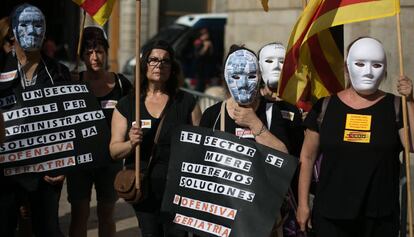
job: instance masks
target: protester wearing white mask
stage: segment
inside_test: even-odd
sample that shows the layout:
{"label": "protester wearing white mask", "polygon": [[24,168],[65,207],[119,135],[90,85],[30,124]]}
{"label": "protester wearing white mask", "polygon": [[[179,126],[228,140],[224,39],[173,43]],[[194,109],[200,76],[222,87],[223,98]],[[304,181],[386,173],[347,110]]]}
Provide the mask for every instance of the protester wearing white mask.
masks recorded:
{"label": "protester wearing white mask", "polygon": [[224,71],[224,75],[227,86],[231,95],[223,102],[214,105],[208,108],[204,113],[200,122],[200,126],[211,128],[220,129],[220,122],[221,110],[223,111],[225,129],[223,130],[243,138],[252,139],[259,143],[272,147],[283,152],[287,152],[287,142],[286,133],[283,127],[283,123],[279,109],[275,105],[272,112],[270,124],[268,123],[266,115],[266,102],[262,100],[258,92],[258,86],[260,82],[260,75],[256,56],[252,51],[240,46],[233,45],[226,59]]}
{"label": "protester wearing white mask", "polygon": [[279,81],[284,62],[285,58],[286,50],[284,46],[280,43],[271,43],[264,46],[260,49],[258,54],[259,58],[259,63],[262,76],[265,85],[271,89],[276,89]]}
{"label": "protester wearing white mask", "polygon": [[[366,37],[355,40],[349,47],[346,62],[347,75],[350,82],[348,88],[326,99],[321,99],[315,104],[305,120],[306,134],[300,157],[301,165],[299,181],[299,198],[297,214],[297,218],[302,230],[306,229],[310,214],[308,197],[314,162],[320,152],[323,156],[314,203],[312,224],[318,237],[354,236],[373,237],[397,237],[399,230],[399,155],[403,147],[402,118],[399,98],[378,89],[380,82],[385,78],[387,62],[386,55],[381,43],[376,39]],[[397,87],[400,94],[407,97],[409,121],[414,121],[414,102],[412,81],[403,75],[399,80]],[[413,123],[410,127],[410,136],[414,137]],[[412,138],[410,148],[412,153],[414,145]]]}
{"label": "protester wearing white mask", "polygon": [[[302,124],[302,114],[296,106],[284,101],[278,97],[276,91],[285,59],[286,50],[283,44],[275,42],[264,45],[258,52],[259,60],[259,65],[263,82],[260,91],[261,95],[267,100],[266,107],[266,111],[273,110],[272,106],[277,106],[281,112],[283,118],[285,131],[286,130],[290,147],[289,153],[297,157],[299,157],[304,137],[304,130]],[[283,236],[283,231],[287,237],[292,230],[292,228],[298,228],[296,222],[295,207],[289,204],[292,202],[286,202],[281,209],[281,217],[274,225],[271,237]],[[295,175],[291,183],[291,190],[294,190],[290,194],[292,199],[297,201],[297,175]]]}
{"label": "protester wearing white mask", "polygon": [[267,105],[267,110],[271,109],[272,101],[280,109],[289,139],[290,148],[289,153],[295,156],[299,157],[300,151],[302,145],[303,139],[302,115],[298,108],[284,101],[276,95],[275,91],[280,77],[283,66],[286,51],[284,47],[281,43],[270,43],[263,46],[258,52],[259,58],[259,65],[261,74],[263,81],[263,86],[260,90],[261,95],[269,102]]}

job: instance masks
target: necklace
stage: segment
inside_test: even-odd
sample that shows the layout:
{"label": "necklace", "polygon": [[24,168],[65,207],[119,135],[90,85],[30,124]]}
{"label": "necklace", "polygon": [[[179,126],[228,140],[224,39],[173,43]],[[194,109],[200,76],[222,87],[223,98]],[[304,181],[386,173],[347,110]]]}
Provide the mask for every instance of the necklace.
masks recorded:
{"label": "necklace", "polygon": [[23,87],[32,86],[36,84],[37,76],[37,72],[34,73],[31,80],[28,79],[24,70],[23,69],[21,64],[19,60],[18,62],[18,70],[21,78],[21,82]]}

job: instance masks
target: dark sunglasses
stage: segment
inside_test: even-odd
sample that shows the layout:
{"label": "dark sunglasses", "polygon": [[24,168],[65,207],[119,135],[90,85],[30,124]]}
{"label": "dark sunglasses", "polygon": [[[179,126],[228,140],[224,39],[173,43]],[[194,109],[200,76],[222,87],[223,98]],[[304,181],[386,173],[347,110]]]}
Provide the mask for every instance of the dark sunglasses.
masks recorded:
{"label": "dark sunglasses", "polygon": [[162,65],[169,66],[171,65],[171,60],[169,59],[161,59],[154,57],[152,57],[148,59],[147,63],[151,66],[156,66],[160,64]]}

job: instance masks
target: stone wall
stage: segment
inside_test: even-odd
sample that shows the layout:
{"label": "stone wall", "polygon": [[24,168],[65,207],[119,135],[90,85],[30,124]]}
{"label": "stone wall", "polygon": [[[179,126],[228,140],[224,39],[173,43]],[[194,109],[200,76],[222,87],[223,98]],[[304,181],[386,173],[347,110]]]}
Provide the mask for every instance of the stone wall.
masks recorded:
{"label": "stone wall", "polygon": [[[118,61],[121,70],[126,61],[135,55],[135,34],[136,30],[135,26],[136,24],[135,20],[136,0],[120,0],[120,21],[119,38],[120,46],[118,52]],[[156,22],[149,20],[154,18],[153,14],[150,14],[150,5],[158,4],[158,1],[154,0],[142,0],[141,3],[141,44],[147,40],[151,35],[155,33],[153,28],[155,27]]]}

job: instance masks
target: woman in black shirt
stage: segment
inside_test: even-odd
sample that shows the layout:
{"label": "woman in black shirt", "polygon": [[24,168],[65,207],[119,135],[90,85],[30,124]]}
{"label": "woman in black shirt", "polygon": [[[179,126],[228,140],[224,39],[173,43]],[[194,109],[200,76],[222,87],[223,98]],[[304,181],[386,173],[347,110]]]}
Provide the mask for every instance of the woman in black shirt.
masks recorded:
{"label": "woman in black shirt", "polygon": [[[387,66],[385,52],[380,42],[376,39],[365,37],[355,41],[349,46],[346,64],[346,69],[350,84],[348,88],[327,99],[321,99],[314,106],[305,121],[306,133],[300,159],[301,163],[298,192],[299,196],[297,218],[302,230],[305,230],[310,214],[308,199],[309,190],[314,162],[320,152],[323,156],[313,210],[313,226],[318,237],[348,237],[371,236],[397,237],[399,228],[399,154],[402,150],[402,118],[398,115],[394,95],[382,91],[378,89],[380,82],[385,78]],[[413,122],[414,110],[414,100],[411,80],[402,76],[398,82],[398,90],[400,94],[407,97],[409,120]],[[414,133],[413,124],[410,128],[411,138]],[[411,142],[411,152],[413,146]]]}
{"label": "woman in black shirt", "polygon": [[[92,187],[94,186],[96,191],[98,224],[100,236],[103,232],[107,236],[115,236],[116,230],[115,222],[113,216],[115,204],[118,198],[116,193],[113,187],[113,183],[117,172],[122,169],[122,162],[112,162],[107,165],[96,168],[88,169],[72,172],[67,174],[67,187],[68,199],[71,204],[71,221],[69,231],[69,235],[82,237],[87,235],[87,223],[90,212],[90,202]],[[81,47],[81,54],[87,70],[79,73],[79,81],[86,83],[88,87],[96,97],[105,116],[108,125],[110,125],[113,111],[119,99],[128,93],[131,89],[132,85],[123,75],[114,73],[107,70],[108,49],[109,47],[108,40],[102,27],[95,26],[87,26],[84,30]],[[109,159],[108,153],[104,158]]]}
{"label": "woman in black shirt", "polygon": [[137,216],[143,237],[148,236],[185,236],[185,232],[172,229],[169,223],[162,223],[160,212],[160,207],[165,186],[168,167],[171,135],[173,130],[181,124],[189,124],[198,125],[201,114],[200,108],[196,104],[195,98],[189,94],[178,90],[178,83],[179,67],[174,57],[174,52],[170,45],[164,41],[156,41],[148,50],[143,53],[141,64],[141,73],[140,126],[135,123],[135,98],[133,94],[123,98],[117,105],[114,111],[112,121],[112,132],[110,146],[111,155],[114,160],[125,159],[124,166],[135,167],[135,147],[140,143],[141,151],[140,161],[141,172],[144,172],[147,168],[154,144],[154,139],[162,115],[164,119],[157,144],[154,151],[150,171],[150,193],[148,198],[137,204],[133,205]]}

